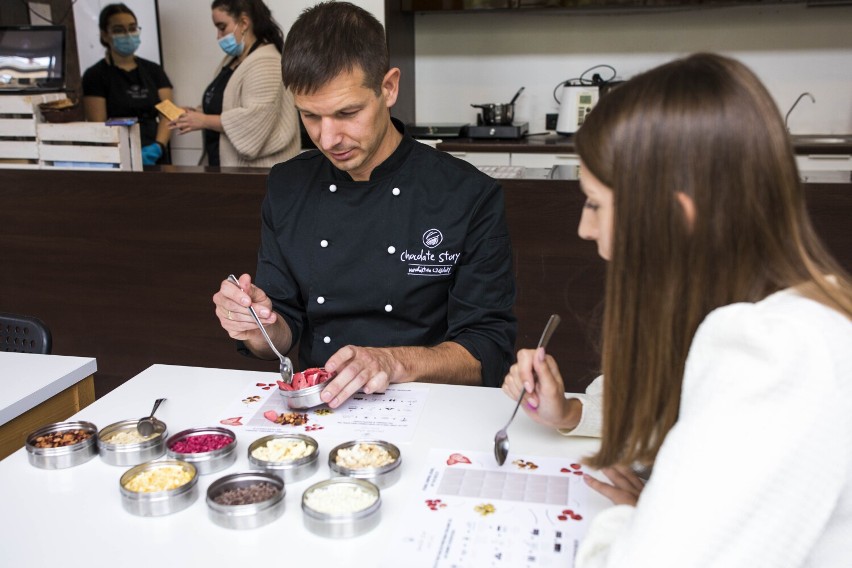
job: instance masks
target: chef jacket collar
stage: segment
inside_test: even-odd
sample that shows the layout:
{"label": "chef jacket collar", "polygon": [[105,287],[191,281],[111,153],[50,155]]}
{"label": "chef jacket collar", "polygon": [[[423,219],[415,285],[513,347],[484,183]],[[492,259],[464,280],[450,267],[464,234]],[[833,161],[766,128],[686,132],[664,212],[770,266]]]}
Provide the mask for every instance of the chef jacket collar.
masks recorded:
{"label": "chef jacket collar", "polygon": [[[407,135],[405,127],[403,123],[397,119],[391,118],[394,127],[402,134],[402,138],[399,144],[392,154],[383,162],[376,167],[371,173],[369,181],[363,183],[368,183],[389,175],[393,174],[398,171],[407,159],[413,149],[414,139]],[[348,172],[344,172],[337,170],[340,175],[349,181],[353,181]]]}

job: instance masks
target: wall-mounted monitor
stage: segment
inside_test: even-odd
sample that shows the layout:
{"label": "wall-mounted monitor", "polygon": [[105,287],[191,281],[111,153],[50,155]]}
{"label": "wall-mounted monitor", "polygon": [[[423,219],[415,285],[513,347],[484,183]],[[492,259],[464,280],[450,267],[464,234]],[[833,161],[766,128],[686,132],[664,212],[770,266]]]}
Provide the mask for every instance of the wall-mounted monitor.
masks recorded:
{"label": "wall-mounted monitor", "polygon": [[0,26],[0,89],[60,89],[64,88],[65,72],[65,28],[61,26]]}

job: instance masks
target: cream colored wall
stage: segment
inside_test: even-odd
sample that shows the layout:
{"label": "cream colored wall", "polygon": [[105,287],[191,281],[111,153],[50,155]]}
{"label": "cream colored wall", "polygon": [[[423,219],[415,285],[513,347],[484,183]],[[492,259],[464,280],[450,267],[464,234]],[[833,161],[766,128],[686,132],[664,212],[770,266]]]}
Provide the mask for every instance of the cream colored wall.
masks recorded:
{"label": "cream colored wall", "polygon": [[[159,0],[160,29],[164,67],[175,88],[175,102],[182,106],[196,106],[200,104],[203,92],[213,78],[213,74],[224,55],[216,42],[216,32],[211,19],[211,0]],[[202,145],[200,132],[195,132],[182,136],[173,134],[171,143],[173,162],[182,165],[195,165],[200,157]],[[274,17],[286,32],[304,8],[319,3],[314,0],[265,0]],[[365,8],[375,15],[380,21],[384,22],[384,0],[357,0],[353,3]]]}
{"label": "cream colored wall", "polygon": [[515,119],[530,122],[530,132],[544,131],[545,114],[559,110],[552,96],[554,86],[601,62],[614,66],[624,79],[678,56],[697,51],[718,51],[741,59],[761,77],[784,114],[803,90],[813,93],[816,104],[804,99],[790,116],[789,126],[793,133],[852,133],[852,7],[814,8],[795,6],[752,7],[588,16],[525,13],[514,15],[487,13],[455,14],[419,14],[415,20],[416,113],[418,122],[474,122],[477,110],[470,107],[470,103],[506,103],[521,86],[527,87],[516,104]]}

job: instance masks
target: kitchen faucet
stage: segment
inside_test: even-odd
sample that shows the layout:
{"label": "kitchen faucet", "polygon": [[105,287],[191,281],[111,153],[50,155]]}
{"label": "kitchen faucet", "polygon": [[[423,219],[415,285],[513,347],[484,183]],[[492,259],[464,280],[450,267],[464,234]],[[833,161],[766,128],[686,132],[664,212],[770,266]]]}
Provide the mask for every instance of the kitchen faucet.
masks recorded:
{"label": "kitchen faucet", "polygon": [[801,100],[805,96],[809,97],[814,104],[815,102],[815,98],[811,93],[807,92],[802,92],[793,104],[788,111],[785,116],[785,127],[789,133],[788,119],[790,115],[794,109]]}

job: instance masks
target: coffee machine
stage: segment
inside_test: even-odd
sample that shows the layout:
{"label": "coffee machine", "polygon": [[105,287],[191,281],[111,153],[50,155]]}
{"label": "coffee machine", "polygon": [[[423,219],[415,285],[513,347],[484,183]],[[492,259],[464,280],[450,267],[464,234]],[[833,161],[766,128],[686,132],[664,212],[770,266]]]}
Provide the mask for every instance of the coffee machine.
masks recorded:
{"label": "coffee machine", "polygon": [[566,82],[562,88],[559,110],[556,127],[556,133],[563,135],[573,135],[580,127],[587,116],[599,99],[599,86],[595,84],[570,84]]}

